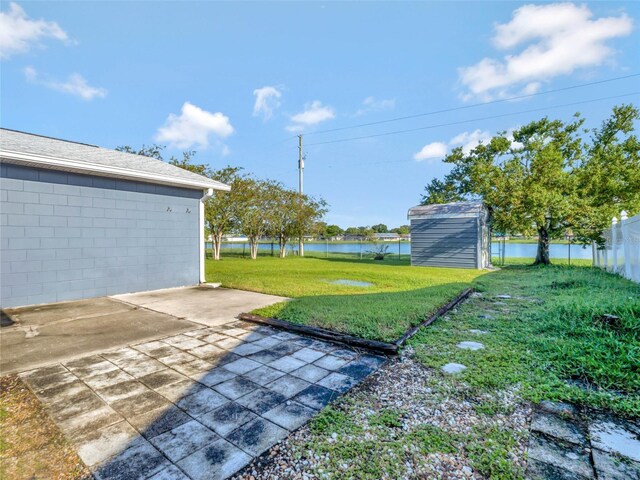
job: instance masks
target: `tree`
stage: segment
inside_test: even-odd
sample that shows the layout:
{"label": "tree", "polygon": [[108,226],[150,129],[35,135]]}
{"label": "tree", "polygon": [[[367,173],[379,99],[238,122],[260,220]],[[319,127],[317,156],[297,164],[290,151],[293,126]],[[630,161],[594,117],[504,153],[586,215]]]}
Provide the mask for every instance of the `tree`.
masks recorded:
{"label": "tree", "polygon": [[247,178],[244,185],[246,191],[242,198],[243,203],[239,208],[239,223],[242,233],[248,238],[250,246],[250,255],[252,259],[256,259],[259,241],[267,232],[270,227],[268,212],[273,211],[279,185],[275,182],[267,180],[259,180]]}
{"label": "tree", "polygon": [[119,146],[115,148],[115,150],[127,153],[155,158],[159,160],[164,161],[162,154],[162,150],[166,147],[154,144],[150,146],[147,146],[143,144],[141,148],[137,150],[129,146]]}
{"label": "tree", "polygon": [[314,227],[323,217],[327,211],[327,204],[325,200],[321,198],[317,198],[308,195],[304,195],[300,198],[298,193],[299,211],[296,220],[295,231],[297,235],[299,235],[301,241],[305,234],[314,232]]}
{"label": "tree", "polygon": [[195,164],[191,162],[192,157],[197,153],[194,151],[184,151],[182,159],[178,159],[173,156],[170,158],[169,163],[180,168],[190,171],[194,173],[208,177],[211,177],[213,173],[208,165],[202,164]]}
{"label": "tree", "polygon": [[208,200],[205,205],[205,219],[207,227],[212,239],[212,251],[214,260],[219,260],[223,234],[229,233],[240,226],[241,210],[247,205],[246,200],[247,193],[251,183],[248,178],[240,173],[243,168],[228,166],[222,169],[214,171],[211,175],[212,179],[231,186],[231,191],[216,191],[213,197]]}
{"label": "tree", "polygon": [[371,230],[375,233],[388,233],[389,231],[387,225],[383,224],[372,225]]}
{"label": "tree", "polygon": [[408,225],[402,225],[399,227],[395,228],[390,231],[399,235],[408,235],[410,232],[410,226]]}
{"label": "tree", "polygon": [[[197,151],[187,150],[182,152],[182,158],[180,159],[172,155],[167,162],[173,165],[198,174],[210,177],[212,173],[208,165],[202,164],[195,164],[191,162]],[[154,144],[149,146],[143,145],[141,148],[137,150],[129,146],[118,146],[115,150],[127,153],[149,157],[164,161],[162,153],[166,147],[161,145]]]}
{"label": "tree", "polygon": [[290,239],[310,231],[315,223],[326,213],[326,203],[321,199],[316,199],[307,195],[301,195],[294,191],[284,188],[282,184],[276,183],[273,190],[274,196],[270,210],[266,211],[269,221],[269,233],[278,240],[281,258],[286,257],[286,245]]}
{"label": "tree", "polygon": [[425,188],[426,194],[422,194],[421,205],[434,204],[440,204],[456,202],[464,200],[464,195],[459,190],[458,186],[452,178],[448,178],[444,181],[434,178]]}
{"label": "tree", "polygon": [[328,237],[335,237],[343,234],[344,232],[342,228],[337,225],[328,225],[325,230],[325,235]]}
{"label": "tree", "polygon": [[314,236],[314,238],[318,239],[319,238],[323,238],[326,236],[327,224],[326,222],[322,221],[315,221],[309,233]]}
{"label": "tree", "polygon": [[479,197],[489,208],[495,229],[509,233],[538,234],[538,246],[535,264],[549,264],[549,239],[561,236],[569,224],[575,197],[575,181],[572,171],[576,163],[580,161],[583,149],[578,133],[583,120],[579,118],[569,123],[545,118],[530,123],[513,132],[513,138],[508,138],[505,132],[494,137],[486,144],[480,144],[467,154],[460,146],[444,158],[444,162],[453,164],[454,168],[444,181],[445,185],[454,186],[461,198]]}
{"label": "tree", "polygon": [[508,136],[504,132],[466,153],[459,147],[443,159],[454,167],[442,182],[426,186],[427,194],[423,198],[424,203],[430,203],[445,194],[457,200],[481,199],[489,208],[495,230],[506,233],[538,234],[538,246],[535,264],[549,264],[549,240],[560,237],[571,229],[581,242],[602,241],[601,232],[609,224],[611,217],[624,208],[632,214],[640,209],[640,143],[633,133],[633,122],[640,119],[639,110],[629,104],[614,108],[612,115],[586,140],[581,136],[583,120],[578,114],[571,123],[544,118],[521,127]]}
{"label": "tree", "polygon": [[595,242],[602,246],[604,242],[602,235],[603,230],[610,226],[612,217],[617,217],[622,210],[626,210],[630,216],[640,212],[640,142],[634,133],[634,121],[640,120],[640,111],[632,105],[623,105],[614,107],[612,115],[602,123],[601,128],[593,130],[587,157],[579,172],[577,192],[579,197],[572,229],[578,240],[584,243]]}

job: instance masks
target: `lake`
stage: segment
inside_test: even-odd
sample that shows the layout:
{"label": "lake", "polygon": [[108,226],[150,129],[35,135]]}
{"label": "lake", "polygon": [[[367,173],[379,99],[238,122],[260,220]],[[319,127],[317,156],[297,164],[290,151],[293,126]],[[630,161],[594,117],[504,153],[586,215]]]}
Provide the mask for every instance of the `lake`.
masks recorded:
{"label": "lake", "polygon": [[[332,253],[365,253],[375,247],[370,243],[348,242],[330,243],[305,243],[305,251]],[[505,257],[534,258],[536,254],[537,245],[532,243],[528,244],[505,242]],[[550,257],[556,259],[564,259],[568,258],[569,245],[563,244],[551,244],[550,249]],[[580,245],[570,245],[572,259],[592,259],[591,247],[584,248]],[[389,247],[388,251],[393,253],[410,254],[410,242],[384,242]],[[246,243],[240,242],[236,243],[227,243],[223,244],[223,249],[237,249],[241,251],[245,245],[248,256],[248,247]],[[497,242],[492,242],[492,256],[498,256],[502,245]],[[271,243],[259,245],[259,250],[271,250]],[[297,243],[288,245],[288,250],[297,251]],[[274,244],[274,252],[278,252],[278,245]],[[207,248],[211,248],[211,244],[207,242]]]}

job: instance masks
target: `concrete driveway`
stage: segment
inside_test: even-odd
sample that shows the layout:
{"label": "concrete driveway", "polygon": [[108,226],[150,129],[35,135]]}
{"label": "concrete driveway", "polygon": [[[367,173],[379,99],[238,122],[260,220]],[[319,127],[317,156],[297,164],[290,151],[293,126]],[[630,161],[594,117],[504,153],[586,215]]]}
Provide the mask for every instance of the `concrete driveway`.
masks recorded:
{"label": "concrete driveway", "polygon": [[236,318],[239,314],[280,302],[288,300],[288,298],[240,290],[221,288],[214,288],[207,286],[176,288],[112,296],[112,298],[140,307],[169,315],[207,326],[214,326],[223,325]]}
{"label": "concrete driveway", "polygon": [[69,302],[3,310],[16,323],[0,329],[0,373],[4,374],[27,370],[54,362],[67,360],[146,340],[163,337],[193,329],[202,325],[211,326],[232,322],[238,314],[285,300],[281,297],[235,290],[198,286],[170,289]]}

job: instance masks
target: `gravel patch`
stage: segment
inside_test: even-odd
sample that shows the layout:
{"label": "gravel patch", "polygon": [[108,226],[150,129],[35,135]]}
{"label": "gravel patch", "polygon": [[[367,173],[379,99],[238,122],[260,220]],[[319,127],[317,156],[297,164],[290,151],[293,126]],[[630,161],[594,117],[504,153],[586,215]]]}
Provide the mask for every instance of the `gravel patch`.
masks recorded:
{"label": "gravel patch", "polygon": [[[358,462],[357,458],[336,467],[326,449],[322,452],[315,451],[313,446],[320,444],[337,444],[346,441],[372,441],[380,444],[405,438],[419,427],[433,426],[460,439],[454,453],[423,453],[408,442],[403,453],[394,460],[395,454],[389,450],[389,459],[395,461],[393,475],[383,474],[379,478],[407,478],[476,479],[486,478],[473,468],[473,463],[467,454],[466,443],[478,438],[478,429],[491,428],[513,431],[517,442],[510,452],[512,462],[524,471],[526,467],[526,449],[531,408],[527,403],[521,402],[516,391],[503,391],[477,398],[467,397],[468,389],[463,383],[447,379],[438,371],[427,368],[412,358],[412,348],[404,349],[404,356],[391,361],[331,405],[333,409],[343,411],[357,426],[357,433],[316,432],[308,424],[294,432],[286,439],[273,447],[236,475],[235,480],[256,480],[338,478],[358,478],[352,469]],[[384,411],[400,412],[399,423],[393,428],[379,428],[373,419]],[[475,407],[484,401],[500,405],[500,414],[486,415],[478,412]]]}

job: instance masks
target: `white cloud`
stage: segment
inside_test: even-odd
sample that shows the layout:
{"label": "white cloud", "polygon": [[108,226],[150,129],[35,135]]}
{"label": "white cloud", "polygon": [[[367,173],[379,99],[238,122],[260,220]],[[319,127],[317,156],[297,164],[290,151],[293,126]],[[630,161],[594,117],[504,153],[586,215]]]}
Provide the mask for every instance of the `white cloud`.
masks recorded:
{"label": "white cloud", "polygon": [[315,100],[315,101],[305,104],[305,110],[290,117],[293,124],[286,127],[287,130],[292,132],[301,131],[306,127],[315,125],[322,122],[335,118],[335,112],[333,108],[329,106],[323,106],[319,100]]}
{"label": "white cloud", "polygon": [[265,121],[272,117],[273,111],[278,108],[281,104],[279,100],[283,94],[276,87],[270,86],[266,86],[252,91],[256,98],[253,111],[253,116],[262,116]]}
{"label": "white cloud", "polygon": [[103,88],[90,86],[84,78],[80,74],[76,73],[70,74],[66,81],[58,81],[47,78],[41,78],[37,71],[31,66],[24,68],[24,73],[27,81],[35,84],[44,86],[47,88],[79,97],[85,100],[91,100],[95,98],[104,98],[107,94],[107,90]]}
{"label": "white cloud", "polygon": [[478,129],[472,132],[464,132],[454,137],[450,140],[449,145],[454,147],[457,146],[462,146],[464,154],[467,154],[480,143],[485,143],[493,137],[488,131],[482,131]]}
{"label": "white cloud", "polygon": [[[201,148],[207,148],[209,145],[209,139],[212,134],[220,138],[226,138],[234,132],[234,128],[230,123],[229,118],[220,112],[211,113],[200,108],[194,105],[189,102],[185,102],[182,107],[180,115],[170,114],[167,119],[164,126],[159,128],[154,139],[159,142],[166,142],[176,148],[190,148],[194,146]],[[223,154],[228,153],[229,151],[223,144],[222,149]]]}
{"label": "white cloud", "polygon": [[420,151],[415,154],[413,158],[417,161],[422,161],[442,158],[446,155],[447,151],[447,144],[440,142],[434,142],[424,146]]}
{"label": "white cloud", "polygon": [[373,96],[369,96],[363,100],[361,108],[356,112],[355,116],[359,116],[371,112],[376,112],[390,110],[395,108],[395,99],[377,99]]}
{"label": "white cloud", "polygon": [[[562,75],[569,75],[577,69],[600,66],[614,57],[615,51],[606,45],[607,41],[614,38],[629,35],[633,28],[632,19],[625,15],[595,19],[588,6],[569,3],[556,3],[544,5],[526,5],[515,10],[510,22],[496,25],[493,43],[497,49],[508,51],[502,59],[484,58],[477,64],[459,69],[460,81],[468,90],[462,97],[466,99],[477,97],[487,100],[512,95],[515,88],[521,93],[534,93],[540,89],[541,83]],[[520,46],[521,51],[513,51]]]}
{"label": "white cloud", "polygon": [[433,142],[426,145],[412,157],[417,161],[433,160],[440,159],[446,156],[450,147],[462,146],[464,154],[467,154],[480,143],[488,141],[492,138],[491,134],[487,131],[482,131],[478,129],[472,132],[462,132],[451,139],[448,143],[438,142]]}
{"label": "white cloud", "polygon": [[525,147],[523,143],[515,141],[514,136],[514,131],[520,128],[521,127],[513,127],[509,129],[508,129],[506,133],[506,137],[510,142],[511,140],[511,148],[515,150],[519,150]]}
{"label": "white cloud", "polygon": [[40,40],[47,38],[52,38],[61,41],[69,41],[67,33],[55,22],[48,21],[41,19],[37,20],[33,20],[29,18],[24,10],[17,3],[9,3],[9,11],[0,12],[0,59],[7,59],[13,55],[29,51],[32,46],[38,44]]}

